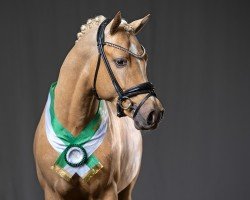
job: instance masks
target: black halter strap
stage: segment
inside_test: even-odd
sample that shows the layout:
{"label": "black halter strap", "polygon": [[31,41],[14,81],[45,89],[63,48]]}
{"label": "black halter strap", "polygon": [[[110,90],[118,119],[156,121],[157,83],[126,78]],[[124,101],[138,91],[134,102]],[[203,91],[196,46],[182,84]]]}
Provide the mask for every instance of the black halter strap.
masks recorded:
{"label": "black halter strap", "polygon": [[[155,92],[154,91],[154,87],[152,83],[148,82],[143,83],[136,86],[123,91],[118,82],[112,70],[105,53],[103,48],[106,43],[105,42],[105,36],[104,32],[106,27],[110,21],[109,19],[105,19],[100,25],[98,29],[97,36],[97,45],[99,53],[96,68],[93,85],[93,91],[96,96],[99,100],[101,99],[98,95],[96,88],[96,84],[101,58],[103,60],[110,77],[116,91],[118,95],[117,108],[117,117],[121,117],[125,116],[124,110],[126,109],[130,109],[134,110],[134,114],[133,117],[135,117],[141,107],[150,96],[156,96]],[[132,100],[131,102],[130,98],[140,94],[147,94],[138,106],[134,105],[132,105]],[[123,101],[128,100],[128,98],[131,103],[128,107],[124,108],[123,104],[122,106]],[[109,45],[122,50],[125,48],[119,47],[121,46],[115,44],[109,43]],[[140,55],[136,56],[136,54],[131,53],[131,55],[140,58]],[[129,53],[129,51],[125,49],[128,53]]]}

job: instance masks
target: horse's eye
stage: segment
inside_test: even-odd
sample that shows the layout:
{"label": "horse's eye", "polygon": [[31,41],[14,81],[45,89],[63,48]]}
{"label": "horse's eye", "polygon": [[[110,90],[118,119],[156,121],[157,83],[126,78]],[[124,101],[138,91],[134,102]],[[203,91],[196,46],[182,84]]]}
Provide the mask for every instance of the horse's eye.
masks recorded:
{"label": "horse's eye", "polygon": [[126,60],[128,59],[122,58],[117,58],[119,59],[115,59],[115,64],[116,62],[117,67],[122,67],[126,66],[128,61]]}

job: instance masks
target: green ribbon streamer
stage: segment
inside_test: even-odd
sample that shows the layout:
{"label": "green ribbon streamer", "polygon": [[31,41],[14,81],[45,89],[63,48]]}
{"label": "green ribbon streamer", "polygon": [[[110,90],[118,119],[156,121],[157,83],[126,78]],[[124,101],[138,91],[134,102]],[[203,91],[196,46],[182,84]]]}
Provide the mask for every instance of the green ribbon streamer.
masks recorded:
{"label": "green ribbon streamer", "polygon": [[[66,146],[68,146],[72,144],[82,145],[89,141],[94,135],[96,131],[97,131],[101,124],[101,120],[100,107],[103,106],[101,101],[100,101],[98,106],[98,110],[94,117],[87,125],[77,136],[73,136],[71,132],[64,128],[57,118],[55,114],[54,108],[54,104],[55,92],[54,92],[57,82],[55,82],[51,85],[50,90],[50,95],[51,101],[49,111],[50,111],[51,119],[51,123],[54,131],[58,138],[60,138]],[[63,168],[67,165],[67,164],[64,158],[65,158],[66,151],[64,150],[60,155],[56,161],[55,164]],[[88,157],[88,159],[86,163],[88,167],[93,168],[97,163],[98,165],[99,161],[93,154]]]}

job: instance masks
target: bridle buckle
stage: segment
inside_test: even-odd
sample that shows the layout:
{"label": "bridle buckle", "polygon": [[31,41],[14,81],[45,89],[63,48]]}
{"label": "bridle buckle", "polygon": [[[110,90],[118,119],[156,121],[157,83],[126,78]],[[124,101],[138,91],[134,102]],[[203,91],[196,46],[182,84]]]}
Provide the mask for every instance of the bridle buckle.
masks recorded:
{"label": "bridle buckle", "polygon": [[125,96],[123,97],[119,100],[119,104],[122,109],[124,110],[128,110],[132,107],[133,103],[131,99],[129,97]]}

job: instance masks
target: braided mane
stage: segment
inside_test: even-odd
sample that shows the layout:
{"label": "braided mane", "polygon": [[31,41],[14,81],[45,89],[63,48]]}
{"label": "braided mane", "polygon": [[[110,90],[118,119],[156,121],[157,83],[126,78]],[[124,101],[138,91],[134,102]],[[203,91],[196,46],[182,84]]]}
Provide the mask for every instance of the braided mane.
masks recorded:
{"label": "braided mane", "polygon": [[[97,16],[93,18],[89,18],[86,23],[86,24],[81,25],[80,30],[81,31],[77,33],[77,38],[76,42],[77,42],[82,38],[85,33],[93,27],[95,26],[99,26],[104,19],[105,19],[107,18],[102,15],[98,15],[100,16]],[[127,32],[132,32],[133,30],[133,28],[129,25],[125,19],[122,19],[121,25],[122,25]]]}

